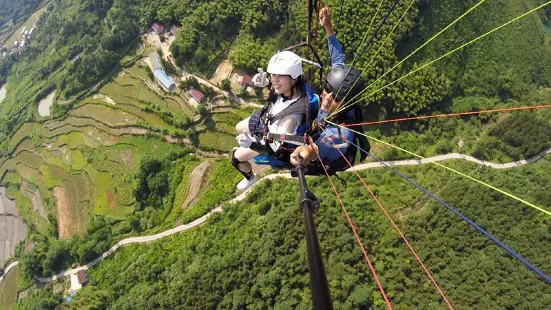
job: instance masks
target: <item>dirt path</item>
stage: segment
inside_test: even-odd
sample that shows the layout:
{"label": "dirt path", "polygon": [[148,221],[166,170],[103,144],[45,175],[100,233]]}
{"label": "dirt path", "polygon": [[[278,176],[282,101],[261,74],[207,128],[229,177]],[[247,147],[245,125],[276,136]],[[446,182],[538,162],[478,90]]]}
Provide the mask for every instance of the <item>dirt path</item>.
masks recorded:
{"label": "dirt path", "polygon": [[71,211],[64,188],[60,186],[54,188],[54,193],[56,204],[56,211],[58,222],[58,231],[59,239],[66,239],[64,240],[70,239],[71,235],[70,230],[70,215]]}
{"label": "dirt path", "polygon": [[212,77],[211,77],[209,81],[214,84],[219,85],[220,85],[223,80],[227,78],[230,78],[233,71],[233,67],[230,61],[229,60],[225,60],[221,63],[220,63]]}
{"label": "dirt path", "polygon": [[198,166],[193,169],[189,177],[188,188],[187,195],[185,200],[182,205],[182,209],[188,208],[196,200],[197,196],[201,189],[205,181],[205,177],[207,176],[207,173],[212,165],[212,162],[208,161],[205,161]]}

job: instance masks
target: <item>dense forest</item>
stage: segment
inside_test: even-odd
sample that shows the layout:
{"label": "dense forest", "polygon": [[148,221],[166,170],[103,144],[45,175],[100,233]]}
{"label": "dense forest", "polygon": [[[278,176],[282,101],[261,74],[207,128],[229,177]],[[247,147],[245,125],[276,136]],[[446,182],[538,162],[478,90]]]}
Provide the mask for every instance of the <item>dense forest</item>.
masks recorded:
{"label": "dense forest", "polygon": [[44,1],[42,0],[30,0],[12,1],[4,0],[0,2],[0,34],[5,30],[3,29],[16,24],[29,15]]}
{"label": "dense forest", "polygon": [[[215,0],[52,0],[27,48],[0,61],[0,86],[7,82],[7,97],[0,103],[0,162],[18,149],[8,141],[25,124],[65,121],[74,104],[123,67],[121,58],[132,51],[152,22],[182,25],[170,49],[177,65],[197,74],[209,76],[221,60],[228,58],[236,68],[253,74],[258,66],[265,69],[270,56],[279,49],[304,41],[306,29],[305,1]],[[354,62],[370,86],[360,101],[367,120],[547,104],[551,99],[551,38],[545,29],[551,10],[540,10],[394,84],[385,86],[411,71],[545,2],[541,0],[489,0],[391,72],[386,72],[479,1],[427,0],[401,1],[362,55],[360,51],[391,6],[391,1],[328,0],[337,34],[349,63]],[[119,251],[89,272],[90,282],[70,304],[62,304],[62,295],[52,292],[52,283],[41,289],[31,289],[14,309],[160,309],[252,308],[310,309],[311,302],[302,219],[296,206],[298,186],[294,181],[264,181],[243,202],[228,206],[202,228],[146,246],[132,246]],[[417,250],[456,309],[543,309],[549,302],[551,291],[537,276],[447,210],[389,172],[381,169],[361,173]],[[31,231],[32,251],[17,250],[21,268],[20,289],[33,285],[33,276],[49,276],[69,267],[90,262],[123,237],[154,233],[197,218],[233,195],[239,177],[227,159],[213,160],[215,167],[201,198],[191,210],[175,215],[172,210],[188,172],[199,164],[194,149],[178,147],[165,152],[146,147],[134,174],[125,173],[119,190],[132,202],[133,211],[126,217],[91,215],[84,234],[68,240],[58,240],[55,216],[49,218],[51,229],[46,234]],[[365,128],[368,134],[425,156],[457,152],[500,163],[530,158],[550,147],[551,110],[506,114],[495,113],[471,117],[427,120]],[[541,246],[551,241],[551,221],[533,209],[438,168],[427,166],[400,169],[506,243],[545,272],[551,272],[549,247]],[[338,188],[395,309],[440,309],[445,304],[353,173],[343,173],[348,186]],[[382,309],[384,304],[326,178],[311,178],[308,183],[323,202],[316,219],[333,300],[337,309]],[[551,199],[549,158],[505,173],[465,163],[455,163],[451,166],[535,203],[544,204]],[[1,18],[15,22],[32,13],[33,0],[18,5],[0,3],[10,9]],[[198,145],[199,135],[189,118],[166,113],[176,127]],[[54,90],[57,101],[69,104],[53,104],[53,116],[44,120],[36,113],[36,103]],[[82,157],[92,166],[109,166],[107,156],[97,149],[82,147]],[[412,157],[388,146],[376,145],[372,151],[387,161]],[[325,37],[321,29],[314,44],[327,71],[329,60]],[[34,129],[28,136],[38,148],[43,142],[44,133]],[[13,190],[21,181],[14,177],[2,183]],[[209,117],[206,126],[216,126],[215,116]],[[321,82],[315,78],[311,83],[317,87]],[[200,114],[209,115],[203,105]],[[296,51],[305,57],[305,48]],[[231,116],[239,121],[241,114]]]}

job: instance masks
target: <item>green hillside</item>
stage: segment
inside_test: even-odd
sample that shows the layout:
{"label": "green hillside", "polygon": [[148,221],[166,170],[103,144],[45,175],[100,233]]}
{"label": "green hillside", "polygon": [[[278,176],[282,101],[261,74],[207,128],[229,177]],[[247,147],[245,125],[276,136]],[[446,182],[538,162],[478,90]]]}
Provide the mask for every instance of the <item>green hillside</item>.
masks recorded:
{"label": "green hillside", "polygon": [[[222,60],[229,60],[236,71],[254,74],[277,50],[305,40],[306,12],[305,1],[161,0],[59,0],[48,2],[34,35],[25,49],[0,60],[0,86],[6,83],[6,98],[0,102],[0,184],[15,201],[29,229],[28,239],[17,248],[18,272],[10,275],[10,283],[17,283],[17,292],[27,292],[14,309],[311,309],[311,302],[302,217],[297,207],[298,183],[279,179],[260,183],[242,203],[224,205],[224,212],[209,219],[202,227],[149,244],[124,247],[88,272],[90,283],[66,304],[68,279],[43,285],[34,280],[92,261],[123,238],[156,234],[195,220],[235,196],[235,186],[242,177],[233,168],[227,154],[236,146],[234,126],[265,102],[260,97],[246,96],[255,107],[232,104],[217,87],[179,73],[169,60],[191,74],[208,79]],[[414,158],[391,145],[427,157],[457,152],[498,164],[537,157],[551,147],[551,42],[544,26],[551,15],[550,5],[397,82],[403,76],[451,50],[540,5],[544,0],[487,0],[450,29],[384,77],[378,78],[479,1],[400,1],[362,55],[361,50],[395,1],[327,0],[348,64],[355,63],[369,86],[359,101],[367,121],[474,111],[538,106],[539,110],[423,120],[365,126],[365,133],[388,144],[371,141],[371,153],[387,161]],[[360,172],[400,227],[456,309],[543,309],[550,302],[551,290],[536,274],[419,190],[382,168]],[[551,223],[548,216],[515,200],[435,166],[425,165],[399,169],[488,231],[547,274],[551,273],[550,255]],[[394,309],[440,309],[446,306],[408,249],[353,173],[342,173],[346,188],[333,178]],[[384,301],[325,177],[314,177],[307,182],[323,203],[315,217],[335,309],[385,309]],[[496,170],[458,160],[447,164],[549,211],[551,168],[549,154],[538,161],[511,169]],[[177,85],[168,92],[156,83],[148,63],[149,53],[168,54],[162,61]],[[176,37],[147,33],[154,22],[182,25]],[[327,73],[330,57],[322,28],[313,41]],[[50,116],[40,116],[37,107],[40,100],[56,92]],[[193,88],[204,92],[207,101],[195,107],[186,92]],[[11,10],[0,21],[28,15],[32,1],[25,1],[21,11]],[[16,300],[14,289],[0,291],[1,300]],[[322,81],[316,76],[310,82],[318,91]],[[305,47],[295,51],[306,58]],[[157,43],[171,40],[170,47]]]}
{"label": "green hillside", "polygon": [[[466,96],[483,95],[491,97],[499,97],[503,99],[518,98],[532,86],[549,86],[551,77],[550,38],[544,31],[544,25],[547,21],[545,14],[532,14],[496,32],[450,56],[435,65],[453,84],[453,96]],[[476,9],[427,46],[415,57],[411,60],[420,63],[433,59],[505,23],[544,2],[532,0],[515,0],[513,1],[485,1]],[[472,0],[468,1],[421,1],[419,22],[415,26],[414,35],[406,40],[402,48],[398,49],[399,54],[406,55],[431,37],[480,1]]]}
{"label": "green hillside", "polygon": [[[105,262],[90,272],[91,282],[67,308],[74,309],[94,303],[98,308],[175,309],[238,308],[311,309],[310,293],[302,215],[297,206],[298,186],[294,181],[278,179],[264,182],[241,203],[225,207],[226,211],[210,220],[202,228],[146,246],[140,245],[120,250]],[[449,211],[388,171],[379,168],[361,174],[417,251],[455,309],[544,309],[551,296],[551,288],[519,262]],[[505,197],[434,166],[424,166],[400,169],[487,230],[545,272],[551,272],[550,249],[546,245],[551,239],[551,224],[547,216]],[[346,173],[347,188],[338,185],[338,190],[386,291],[394,309],[445,309],[441,298],[397,233],[353,173]],[[323,205],[316,214],[316,222],[332,298],[336,309],[384,309],[383,300],[328,182],[321,178],[310,178],[309,183],[312,191],[317,194]],[[513,192],[530,201],[549,201],[550,186],[547,181],[551,176],[550,164],[547,158],[536,164],[504,172],[496,172],[490,169],[478,170],[476,165],[459,162],[452,164],[454,168],[470,173]],[[28,298],[21,306],[30,305],[36,299]],[[529,193],[522,188],[532,188]]]}

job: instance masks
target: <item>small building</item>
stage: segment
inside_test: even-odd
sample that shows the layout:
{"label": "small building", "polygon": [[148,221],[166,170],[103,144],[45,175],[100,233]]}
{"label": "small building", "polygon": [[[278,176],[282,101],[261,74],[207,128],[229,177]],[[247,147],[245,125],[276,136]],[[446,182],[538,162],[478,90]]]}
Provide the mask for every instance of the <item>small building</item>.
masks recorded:
{"label": "small building", "polygon": [[70,276],[70,280],[71,284],[70,289],[71,292],[74,292],[82,288],[84,284],[88,281],[85,270],[81,270],[76,273],[71,274]]}
{"label": "small building", "polygon": [[251,76],[247,75],[249,74],[245,74],[243,75],[239,75],[237,81],[240,86],[241,89],[245,89],[247,86],[252,85],[253,85]]}
{"label": "small building", "polygon": [[160,23],[154,23],[152,26],[152,30],[157,34],[159,35],[163,33],[165,31],[165,27]]}
{"label": "small building", "polygon": [[24,250],[25,253],[31,252],[35,247],[35,243],[33,242],[28,243],[25,247]]}
{"label": "small building", "polygon": [[149,54],[149,58],[151,65],[151,71],[154,72],[157,70],[162,70],[162,67],[157,53],[155,52],[153,52]]}
{"label": "small building", "polygon": [[81,57],[81,54],[79,54],[76,56],[70,61],[73,66]]}
{"label": "small building", "polygon": [[154,71],[154,75],[156,79],[163,88],[168,91],[172,91],[175,87],[175,83],[172,80],[165,72],[160,69],[158,69]]}
{"label": "small building", "polygon": [[187,92],[191,97],[191,98],[197,102],[197,104],[201,103],[204,100],[205,96],[203,93],[198,90],[191,90]]}
{"label": "small building", "polygon": [[180,26],[176,25],[172,25],[169,31],[169,34],[173,36],[177,36],[176,35],[180,28]]}

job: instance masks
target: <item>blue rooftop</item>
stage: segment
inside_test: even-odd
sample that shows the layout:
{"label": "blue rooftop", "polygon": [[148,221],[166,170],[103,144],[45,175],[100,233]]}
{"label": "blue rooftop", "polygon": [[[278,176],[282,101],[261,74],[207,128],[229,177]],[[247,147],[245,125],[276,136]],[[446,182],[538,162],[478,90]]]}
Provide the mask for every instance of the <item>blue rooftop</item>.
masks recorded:
{"label": "blue rooftop", "polygon": [[159,69],[154,71],[154,75],[157,80],[168,90],[171,91],[175,86],[175,84],[174,83],[166,73]]}

